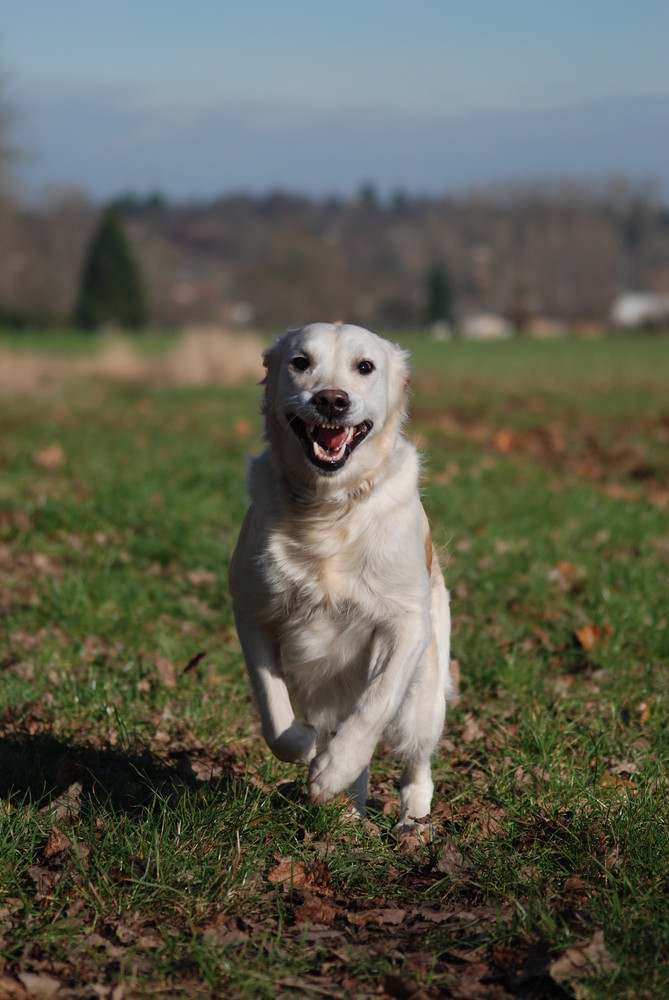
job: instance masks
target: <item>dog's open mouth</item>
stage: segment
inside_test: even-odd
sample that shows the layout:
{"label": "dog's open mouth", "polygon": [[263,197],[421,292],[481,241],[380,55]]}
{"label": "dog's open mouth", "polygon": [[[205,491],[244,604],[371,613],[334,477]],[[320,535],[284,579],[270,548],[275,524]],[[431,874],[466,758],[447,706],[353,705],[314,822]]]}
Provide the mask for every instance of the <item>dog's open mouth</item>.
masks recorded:
{"label": "dog's open mouth", "polygon": [[357,445],[365,438],[374,425],[368,420],[354,426],[345,426],[330,424],[308,424],[295,414],[288,414],[288,421],[290,426],[300,440],[309,459],[320,470],[328,472],[336,471],[344,465]]}

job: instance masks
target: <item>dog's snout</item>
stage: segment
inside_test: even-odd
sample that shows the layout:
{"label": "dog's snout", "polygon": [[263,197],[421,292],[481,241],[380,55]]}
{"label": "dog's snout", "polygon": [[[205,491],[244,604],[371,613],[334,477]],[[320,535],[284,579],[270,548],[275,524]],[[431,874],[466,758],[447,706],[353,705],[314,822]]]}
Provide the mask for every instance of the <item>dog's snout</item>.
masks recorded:
{"label": "dog's snout", "polygon": [[339,415],[343,415],[350,405],[350,399],[348,395],[344,390],[338,389],[323,389],[314,394],[312,401],[319,412],[324,416],[331,418]]}

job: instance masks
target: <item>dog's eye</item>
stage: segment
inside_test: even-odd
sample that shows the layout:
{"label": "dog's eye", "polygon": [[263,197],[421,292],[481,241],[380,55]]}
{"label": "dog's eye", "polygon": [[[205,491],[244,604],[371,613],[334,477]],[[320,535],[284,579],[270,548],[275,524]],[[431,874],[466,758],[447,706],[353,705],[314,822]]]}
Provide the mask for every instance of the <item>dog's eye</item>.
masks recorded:
{"label": "dog's eye", "polygon": [[375,369],[374,363],[369,360],[365,359],[365,360],[360,361],[357,367],[360,374],[364,375],[368,375],[372,373]]}
{"label": "dog's eye", "polygon": [[293,368],[299,371],[305,371],[310,367],[310,363],[308,358],[304,356],[297,356],[292,359],[291,363]]}

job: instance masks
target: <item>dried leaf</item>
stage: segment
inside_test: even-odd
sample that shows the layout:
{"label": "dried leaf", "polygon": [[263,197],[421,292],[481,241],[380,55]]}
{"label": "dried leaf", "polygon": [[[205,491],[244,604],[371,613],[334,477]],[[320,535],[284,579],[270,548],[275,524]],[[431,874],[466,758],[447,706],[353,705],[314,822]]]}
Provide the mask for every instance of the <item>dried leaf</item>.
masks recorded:
{"label": "dried leaf", "polygon": [[30,997],[49,998],[55,996],[60,989],[62,984],[59,980],[51,976],[43,974],[37,974],[29,972],[19,972],[18,977]]}
{"label": "dried leaf", "polygon": [[582,901],[588,898],[591,894],[591,888],[587,881],[576,874],[571,874],[565,881],[562,888],[564,896],[575,901]]}
{"label": "dried leaf", "polygon": [[484,734],[473,713],[469,712],[465,717],[465,726],[462,735],[462,740],[466,743],[474,742],[483,738]]}
{"label": "dried leaf", "polygon": [[59,830],[53,830],[47,840],[43,853],[45,858],[50,859],[66,850],[70,845],[70,841],[66,835]]}
{"label": "dried leaf", "polygon": [[615,764],[611,764],[608,769],[611,774],[616,775],[633,775],[639,771],[639,766],[634,762],[625,760]]}
{"label": "dried leaf", "polygon": [[33,461],[36,466],[43,469],[51,471],[61,468],[66,462],[66,457],[63,449],[60,443],[55,442],[40,450],[36,451],[33,455]]}
{"label": "dried leaf", "polygon": [[515,433],[512,428],[503,427],[496,432],[493,438],[493,446],[495,450],[501,453],[507,453],[513,449],[516,439]]}
{"label": "dried leaf", "polygon": [[335,906],[319,897],[314,896],[307,899],[304,904],[300,907],[296,914],[296,921],[302,924],[331,926],[339,912]]}
{"label": "dried leaf", "polygon": [[251,435],[253,429],[250,421],[243,417],[238,417],[233,424],[233,429],[237,437],[247,437]]}
{"label": "dried leaf", "polygon": [[153,950],[160,948],[163,944],[163,940],[157,933],[147,933],[139,936],[137,940],[137,943],[140,948]]}
{"label": "dried leaf", "polygon": [[453,841],[446,841],[435,866],[438,871],[444,874],[453,874],[462,870],[464,863],[463,855],[457,846]]}
{"label": "dried leaf", "polygon": [[400,925],[406,918],[406,911],[398,908],[388,907],[377,907],[359,912],[348,912],[347,917],[348,921],[357,927],[365,927],[371,924],[380,926],[387,925]]}
{"label": "dried leaf", "polygon": [[607,971],[613,971],[617,966],[605,947],[603,930],[595,933],[590,941],[583,944],[572,946],[550,964],[549,969],[550,976],[558,983],[575,979],[585,978],[600,974]]}
{"label": "dried leaf", "polygon": [[554,568],[549,571],[548,576],[549,581],[555,583],[563,592],[568,593],[581,589],[581,582],[587,575],[586,570],[582,567],[574,564],[566,560],[559,560]]}
{"label": "dried leaf", "polygon": [[186,575],[189,582],[194,586],[201,586],[212,585],[217,582],[217,578],[216,574],[210,571],[200,569],[198,570],[189,571]]}
{"label": "dried leaf", "polygon": [[35,886],[37,897],[48,897],[52,895],[62,876],[62,872],[58,871],[53,871],[49,868],[35,865],[27,867],[27,874],[33,882]]}
{"label": "dried leaf", "polygon": [[307,880],[307,871],[304,862],[300,861],[296,862],[291,858],[282,858],[276,866],[268,874],[267,878],[272,883],[284,886],[285,885],[297,887],[303,886]]}
{"label": "dried leaf", "polygon": [[575,636],[578,642],[587,653],[591,653],[598,647],[603,644],[613,631],[611,626],[607,625],[600,627],[590,623],[586,623],[581,628],[575,629]]}
{"label": "dried leaf", "polygon": [[156,670],[161,680],[166,687],[171,688],[175,688],[176,684],[174,664],[164,656],[158,655],[155,660],[155,664]]}

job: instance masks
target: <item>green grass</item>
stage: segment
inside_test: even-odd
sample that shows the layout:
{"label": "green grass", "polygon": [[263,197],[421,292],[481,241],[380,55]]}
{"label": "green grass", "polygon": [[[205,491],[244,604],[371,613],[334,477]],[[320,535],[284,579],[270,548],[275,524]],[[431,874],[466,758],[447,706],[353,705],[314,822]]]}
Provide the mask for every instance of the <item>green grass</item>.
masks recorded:
{"label": "green grass", "polygon": [[47,328],[16,331],[0,329],[0,348],[22,353],[38,353],[54,357],[72,357],[96,355],[111,344],[120,341],[131,344],[141,356],[155,357],[165,354],[174,343],[175,335],[168,332],[149,330],[130,335],[126,335],[113,331],[101,334],[93,334],[67,328],[55,330]]}
{"label": "green grass", "polygon": [[[415,372],[410,429],[426,451],[424,498],[451,592],[462,698],[450,712],[436,764],[433,836],[396,842],[389,833],[397,813],[397,763],[380,755],[373,764],[371,791],[377,806],[367,824],[352,824],[340,802],[316,810],[306,802],[303,771],[272,760],[262,742],[247,689],[226,586],[227,566],[245,508],[244,475],[247,453],[261,447],[257,388],[167,389],[80,383],[44,398],[11,396],[0,403],[0,993],[20,995],[20,975],[52,977],[69,996],[90,996],[122,983],[126,997],[162,992],[172,996],[408,996],[420,987],[426,996],[664,996],[669,988],[668,819],[669,339],[643,337],[585,342],[474,344],[408,340]],[[572,979],[561,979],[554,960],[590,943],[595,958]]]}

